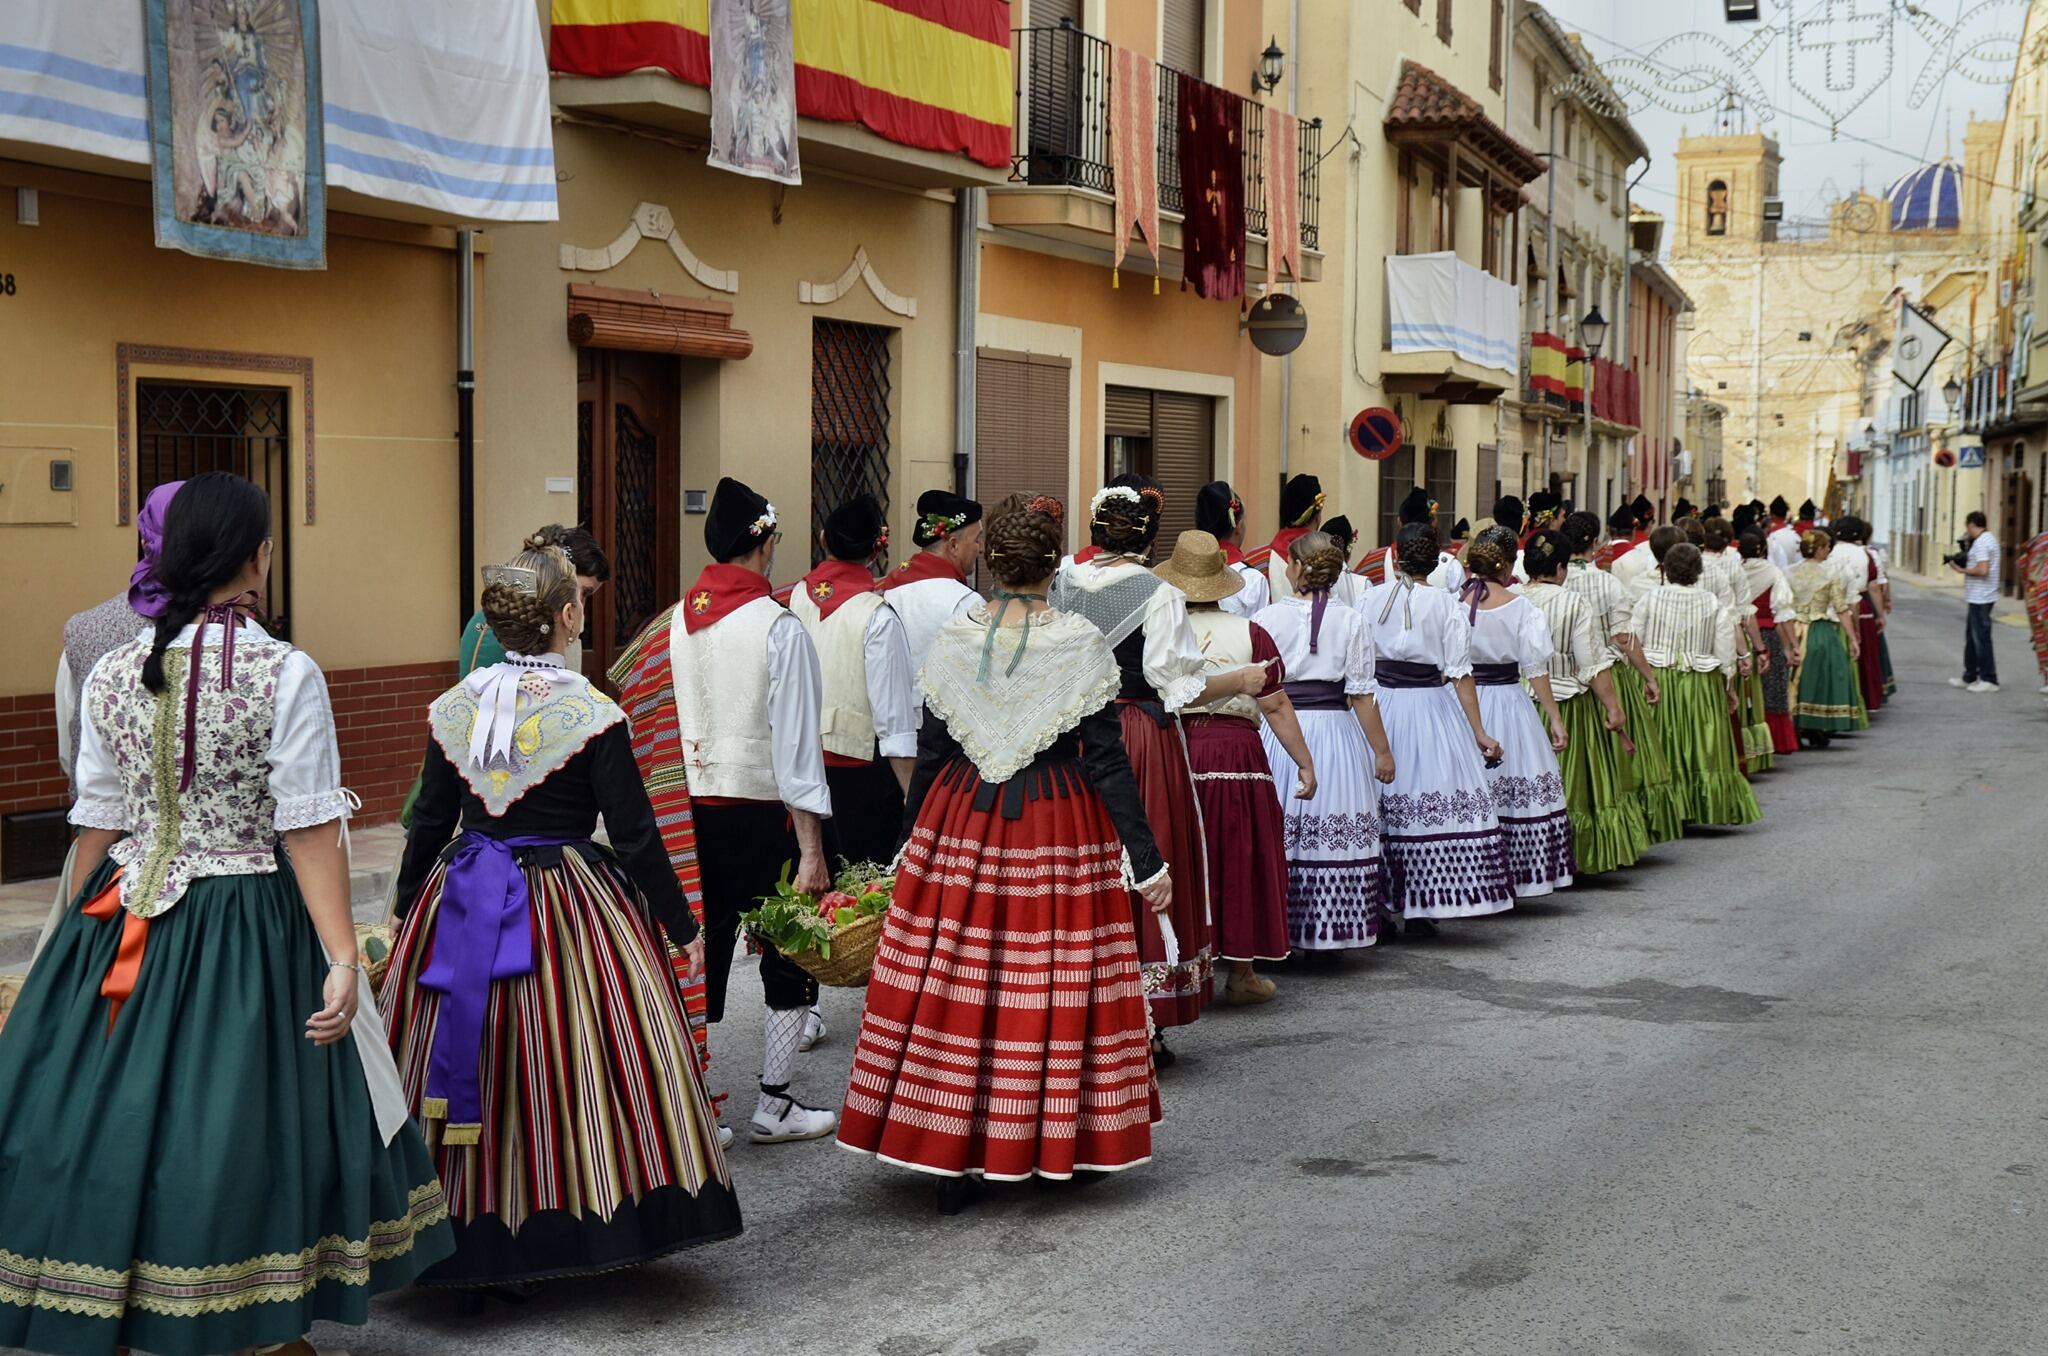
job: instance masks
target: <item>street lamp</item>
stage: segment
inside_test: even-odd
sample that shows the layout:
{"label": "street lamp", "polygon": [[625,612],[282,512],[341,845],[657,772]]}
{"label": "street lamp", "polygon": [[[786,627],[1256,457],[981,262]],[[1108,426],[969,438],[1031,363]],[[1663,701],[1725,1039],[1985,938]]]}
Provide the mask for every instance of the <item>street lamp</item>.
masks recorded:
{"label": "street lamp", "polygon": [[1284,73],[1284,51],[1277,46],[1277,36],[1269,37],[1269,44],[1261,55],[1259,66],[1255,70],[1252,82],[1255,97],[1263,93],[1270,94],[1280,82]]}
{"label": "street lamp", "polygon": [[1873,423],[1867,422],[1865,426],[1864,433],[1866,444],[1875,447],[1877,432]]}
{"label": "street lamp", "polygon": [[1943,385],[1942,390],[1946,404],[1952,411],[1957,404],[1963,389],[1959,380],[1953,376]]}
{"label": "street lamp", "polygon": [[1581,321],[1579,328],[1580,337],[1590,356],[1597,357],[1602,349],[1609,327],[1609,322],[1602,316],[1596,303]]}

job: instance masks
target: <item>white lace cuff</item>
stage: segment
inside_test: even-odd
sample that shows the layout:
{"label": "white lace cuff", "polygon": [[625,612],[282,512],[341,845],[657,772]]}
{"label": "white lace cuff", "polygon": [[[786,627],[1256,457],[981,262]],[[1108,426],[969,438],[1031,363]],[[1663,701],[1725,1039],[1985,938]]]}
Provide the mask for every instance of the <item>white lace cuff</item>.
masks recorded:
{"label": "white lace cuff", "polygon": [[1149,888],[1158,883],[1169,875],[1169,866],[1163,862],[1159,870],[1145,880],[1136,879],[1133,865],[1127,848],[1121,850],[1121,882],[1127,889],[1138,890]]}
{"label": "white lace cuff", "polygon": [[1160,693],[1160,700],[1165,710],[1170,713],[1178,713],[1181,709],[1200,698],[1207,683],[1207,672],[1197,672],[1171,681]]}
{"label": "white lace cuff", "polygon": [[75,827],[125,832],[129,827],[125,803],[121,798],[81,798],[74,803],[68,815],[68,822]]}
{"label": "white lace cuff", "polygon": [[338,820],[345,820],[350,814],[349,793],[341,788],[328,791],[285,798],[278,801],[274,818],[274,829],[279,832],[287,832],[319,826]]}

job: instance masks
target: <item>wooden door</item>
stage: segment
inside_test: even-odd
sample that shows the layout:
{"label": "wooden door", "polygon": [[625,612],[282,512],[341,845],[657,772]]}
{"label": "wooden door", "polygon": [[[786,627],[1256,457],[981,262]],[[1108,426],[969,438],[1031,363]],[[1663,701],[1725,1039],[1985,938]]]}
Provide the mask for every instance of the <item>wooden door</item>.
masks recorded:
{"label": "wooden door", "polygon": [[582,348],[579,352],[578,409],[578,518],[592,530],[611,565],[612,579],[594,598],[582,640],[584,673],[597,682],[650,619],[677,600],[681,594],[678,507],[680,476],[678,363],[672,356]]}
{"label": "wooden door", "polygon": [[2004,479],[2004,509],[2000,530],[2002,592],[2010,596],[2021,596],[2021,589],[2017,567],[2019,552],[2034,532],[2030,519],[2033,501],[2032,480],[2024,466],[2024,450],[2017,450],[2012,454],[2012,465]]}

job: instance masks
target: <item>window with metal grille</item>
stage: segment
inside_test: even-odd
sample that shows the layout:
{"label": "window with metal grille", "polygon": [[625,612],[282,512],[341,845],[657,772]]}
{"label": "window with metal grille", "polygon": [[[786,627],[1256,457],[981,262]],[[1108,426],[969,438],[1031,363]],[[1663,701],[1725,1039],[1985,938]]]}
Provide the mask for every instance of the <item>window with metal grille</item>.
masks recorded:
{"label": "window with metal grille", "polygon": [[1426,451],[1425,488],[1437,505],[1434,521],[1441,538],[1448,542],[1455,519],[1458,453],[1455,447],[1431,446]]}
{"label": "window with metal grille", "polygon": [[[886,513],[889,507],[890,398],[891,394],[889,328],[816,318],[813,323],[813,358],[811,408],[812,438],[812,526],[821,527],[831,512],[865,492],[873,495]],[[810,554],[814,565],[823,558],[814,531]]]}
{"label": "window with metal grille", "polygon": [[1169,553],[1180,532],[1194,527],[1194,499],[1200,488],[1214,478],[1216,401],[1212,396],[1111,386],[1105,389],[1104,481],[1126,473],[1144,474],[1159,482],[1166,500],[1153,555],[1161,560]]}
{"label": "window with metal grille", "polygon": [[230,472],[252,480],[268,494],[274,559],[260,604],[259,620],[272,635],[290,638],[290,448],[289,393],[287,388],[145,381],[137,382],[137,504],[159,485],[214,471]]}
{"label": "window with metal grille", "polygon": [[1379,544],[1395,545],[1399,524],[1399,509],[1402,501],[1416,485],[1415,472],[1416,449],[1411,445],[1405,445],[1379,463],[1378,501]]}

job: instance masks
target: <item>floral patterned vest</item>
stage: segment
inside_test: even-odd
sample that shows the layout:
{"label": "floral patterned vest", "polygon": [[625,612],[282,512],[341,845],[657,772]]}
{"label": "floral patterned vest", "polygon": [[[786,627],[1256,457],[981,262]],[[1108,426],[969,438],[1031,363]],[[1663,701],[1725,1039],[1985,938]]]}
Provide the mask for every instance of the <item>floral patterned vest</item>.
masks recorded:
{"label": "floral patterned vest", "polygon": [[217,640],[202,651],[196,727],[198,773],[185,793],[177,790],[190,649],[171,649],[164,655],[165,690],[152,694],[140,680],[151,642],[141,638],[117,649],[99,666],[84,693],[82,707],[121,773],[129,836],[114,845],[109,855],[124,868],[120,884],[122,906],[138,918],[154,917],[175,905],[193,881],[212,876],[270,874],[276,870],[276,804],[270,791],[268,762],[279,675],[293,647],[248,628],[237,634],[232,687],[224,692],[219,681],[220,649]]}

